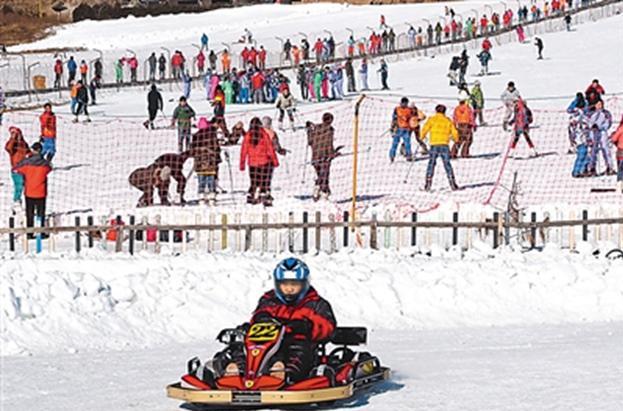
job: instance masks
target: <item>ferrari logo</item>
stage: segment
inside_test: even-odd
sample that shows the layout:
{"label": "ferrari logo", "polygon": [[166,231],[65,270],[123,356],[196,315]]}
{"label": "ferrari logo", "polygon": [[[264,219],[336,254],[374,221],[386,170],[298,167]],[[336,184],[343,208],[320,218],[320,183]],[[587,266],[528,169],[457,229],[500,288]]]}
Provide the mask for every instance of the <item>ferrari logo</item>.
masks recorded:
{"label": "ferrari logo", "polygon": [[253,387],[254,385],[254,381],[252,380],[246,380],[245,383],[246,388],[250,388],[249,389]]}
{"label": "ferrari logo", "polygon": [[259,355],[260,351],[259,349],[254,349],[251,351],[251,355],[254,356],[254,357]]}

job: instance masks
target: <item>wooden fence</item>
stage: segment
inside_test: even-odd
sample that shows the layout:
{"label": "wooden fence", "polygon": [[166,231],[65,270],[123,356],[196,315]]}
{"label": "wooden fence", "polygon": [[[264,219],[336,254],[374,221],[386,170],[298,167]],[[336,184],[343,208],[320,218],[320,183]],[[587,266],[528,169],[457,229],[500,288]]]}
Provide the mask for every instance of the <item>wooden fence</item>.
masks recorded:
{"label": "wooden fence", "polygon": [[138,223],[136,216],[129,216],[127,223],[119,215],[112,224],[94,224],[94,217],[88,216],[85,224],[76,216],[73,225],[29,228],[15,226],[14,218],[10,219],[8,228],[0,228],[0,236],[8,241],[8,251],[29,253],[32,244],[27,235],[34,236],[34,251],[41,252],[45,247],[50,251],[74,251],[79,254],[84,248],[95,248],[132,254],[142,251],[161,253],[164,247],[175,254],[190,251],[210,252],[227,250],[231,251],[290,252],[296,253],[325,252],[332,253],[344,248],[354,247],[374,249],[416,247],[429,248],[434,245],[444,248],[457,247],[468,250],[478,241],[488,243],[494,249],[504,245],[518,246],[525,250],[543,246],[551,241],[574,250],[578,241],[609,241],[623,248],[623,209],[616,218],[589,218],[589,211],[582,211],[581,218],[553,221],[547,217],[539,222],[535,212],[529,214],[530,221],[513,221],[508,213],[495,212],[476,221],[460,221],[459,212],[451,213],[451,221],[421,221],[419,213],[412,213],[409,218],[402,221],[393,221],[387,217],[380,219],[373,213],[366,220],[353,220],[347,211],[342,215],[330,214],[324,217],[320,212],[311,213],[288,213],[286,221],[270,222],[268,213],[261,214],[261,222],[241,222],[240,214],[236,214],[233,219],[228,214],[210,215],[208,223],[180,224],[162,224],[158,214],[151,225],[144,216]]}

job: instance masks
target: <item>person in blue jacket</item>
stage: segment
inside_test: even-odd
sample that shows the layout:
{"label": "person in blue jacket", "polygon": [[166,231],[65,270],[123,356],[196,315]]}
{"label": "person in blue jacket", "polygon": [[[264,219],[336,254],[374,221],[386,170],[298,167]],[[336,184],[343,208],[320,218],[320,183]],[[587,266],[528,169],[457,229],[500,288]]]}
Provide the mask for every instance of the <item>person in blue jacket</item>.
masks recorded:
{"label": "person in blue jacket", "polygon": [[75,61],[73,56],[70,56],[70,58],[67,64],[68,73],[69,77],[68,84],[75,80],[75,76],[76,78],[77,65],[76,61]]}

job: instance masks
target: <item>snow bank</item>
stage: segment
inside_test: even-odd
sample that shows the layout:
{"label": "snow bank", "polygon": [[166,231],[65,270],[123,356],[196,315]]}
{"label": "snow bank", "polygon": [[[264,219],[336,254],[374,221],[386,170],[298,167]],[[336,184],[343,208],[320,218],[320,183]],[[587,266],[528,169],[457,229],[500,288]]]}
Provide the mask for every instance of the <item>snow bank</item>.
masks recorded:
{"label": "snow bank", "polygon": [[[213,338],[221,327],[236,325],[247,320],[261,293],[272,286],[270,274],[280,255],[196,254],[183,257],[113,256],[92,253],[78,257],[51,255],[23,260],[5,260],[0,270],[0,342],[3,355],[66,351],[134,348]],[[359,324],[382,329],[427,329],[452,327],[623,320],[623,279],[620,262],[593,257],[589,247],[579,247],[583,252],[574,255],[551,246],[541,252],[519,253],[493,250],[483,243],[471,251],[431,249],[427,255],[413,250],[398,252],[345,251],[337,254],[305,257],[313,272],[313,285],[331,301],[340,324]]]}

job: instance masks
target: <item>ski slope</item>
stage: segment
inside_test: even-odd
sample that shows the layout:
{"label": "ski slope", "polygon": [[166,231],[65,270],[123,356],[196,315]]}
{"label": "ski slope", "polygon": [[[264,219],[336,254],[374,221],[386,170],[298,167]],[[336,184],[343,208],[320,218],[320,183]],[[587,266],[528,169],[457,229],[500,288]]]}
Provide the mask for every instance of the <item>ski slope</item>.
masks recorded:
{"label": "ski slope", "polygon": [[[623,398],[619,385],[622,377],[623,283],[620,261],[593,257],[591,245],[581,244],[577,255],[551,247],[542,252],[519,253],[492,250],[486,246],[464,253],[431,249],[432,257],[416,252],[350,252],[305,257],[312,271],[312,284],[332,303],[339,325],[365,325],[370,330],[368,349],[394,370],[392,379],[368,394],[335,409],[398,410],[483,410],[585,409],[616,410]],[[179,404],[165,397],[164,386],[178,379],[190,357],[209,358],[220,346],[213,340],[220,329],[246,321],[263,291],[273,286],[269,275],[279,255],[202,254],[179,257],[113,257],[96,252],[86,256],[46,255],[34,259],[6,261],[0,269],[2,289],[0,313],[2,355],[0,409],[7,411],[39,409],[42,403],[49,411],[172,410]]]}

